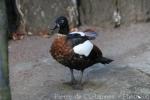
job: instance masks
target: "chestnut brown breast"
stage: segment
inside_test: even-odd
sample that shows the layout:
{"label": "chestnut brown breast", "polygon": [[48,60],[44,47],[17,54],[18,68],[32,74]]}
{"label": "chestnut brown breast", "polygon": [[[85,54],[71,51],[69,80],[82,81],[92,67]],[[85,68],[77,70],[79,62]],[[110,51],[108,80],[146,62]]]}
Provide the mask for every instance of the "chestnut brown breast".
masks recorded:
{"label": "chestnut brown breast", "polygon": [[52,56],[59,62],[62,62],[65,58],[66,61],[70,58],[72,53],[71,54],[72,50],[71,45],[67,40],[66,42],[66,36],[64,35],[60,36],[57,36],[53,43],[52,42],[51,50],[50,51]]}

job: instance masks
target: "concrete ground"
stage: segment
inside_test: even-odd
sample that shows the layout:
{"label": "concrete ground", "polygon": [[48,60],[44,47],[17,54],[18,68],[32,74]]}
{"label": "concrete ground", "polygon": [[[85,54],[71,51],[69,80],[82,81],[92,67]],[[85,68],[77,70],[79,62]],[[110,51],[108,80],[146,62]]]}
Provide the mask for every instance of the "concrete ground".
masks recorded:
{"label": "concrete ground", "polygon": [[[129,26],[125,27],[125,26],[117,29],[109,28],[110,29],[104,28],[95,28],[100,33],[96,40],[93,41],[102,51],[105,56],[113,59],[115,61],[108,65],[97,64],[87,69],[84,74],[84,90],[74,90],[68,85],[64,83],[70,81],[70,74],[69,69],[59,64],[50,56],[49,51],[50,46],[54,36],[50,38],[44,38],[36,36],[25,37],[25,39],[18,41],[9,41],[9,53],[10,75],[10,82],[12,93],[12,100],[150,100],[150,23],[146,24],[143,23],[139,24],[133,24]],[[76,71],[76,77],[78,77],[79,72]]]}

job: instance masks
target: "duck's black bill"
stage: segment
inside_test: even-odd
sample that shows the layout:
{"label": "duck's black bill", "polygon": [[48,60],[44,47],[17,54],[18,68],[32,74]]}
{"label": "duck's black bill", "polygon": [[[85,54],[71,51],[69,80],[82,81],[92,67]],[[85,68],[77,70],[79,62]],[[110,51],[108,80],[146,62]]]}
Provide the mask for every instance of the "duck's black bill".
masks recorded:
{"label": "duck's black bill", "polygon": [[51,31],[51,33],[55,33],[53,32],[60,27],[58,26],[60,25],[56,24],[52,27],[49,27],[49,28]]}
{"label": "duck's black bill", "polygon": [[50,28],[50,30],[57,30],[55,29],[59,28],[59,24],[55,24],[53,28]]}
{"label": "duck's black bill", "polygon": [[56,24],[53,28],[51,28],[49,29],[53,31],[56,30],[58,28]]}

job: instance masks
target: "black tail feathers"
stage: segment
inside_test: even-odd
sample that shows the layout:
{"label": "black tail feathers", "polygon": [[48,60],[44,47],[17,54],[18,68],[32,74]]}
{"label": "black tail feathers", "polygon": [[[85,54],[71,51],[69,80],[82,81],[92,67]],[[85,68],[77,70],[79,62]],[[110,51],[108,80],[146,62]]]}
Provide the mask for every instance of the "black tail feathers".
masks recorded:
{"label": "black tail feathers", "polygon": [[98,59],[97,58],[97,62],[104,64],[108,64],[112,62],[113,60],[108,58],[102,57]]}

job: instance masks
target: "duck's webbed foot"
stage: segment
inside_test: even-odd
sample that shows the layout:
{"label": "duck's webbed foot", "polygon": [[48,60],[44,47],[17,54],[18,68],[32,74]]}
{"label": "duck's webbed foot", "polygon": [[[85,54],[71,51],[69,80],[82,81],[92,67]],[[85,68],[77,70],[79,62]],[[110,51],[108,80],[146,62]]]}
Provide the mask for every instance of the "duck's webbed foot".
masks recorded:
{"label": "duck's webbed foot", "polygon": [[73,85],[72,88],[75,90],[83,90],[83,85],[81,84],[75,84],[77,85]]}
{"label": "duck's webbed foot", "polygon": [[78,81],[74,79],[70,81],[70,85],[75,85],[79,82]]}

